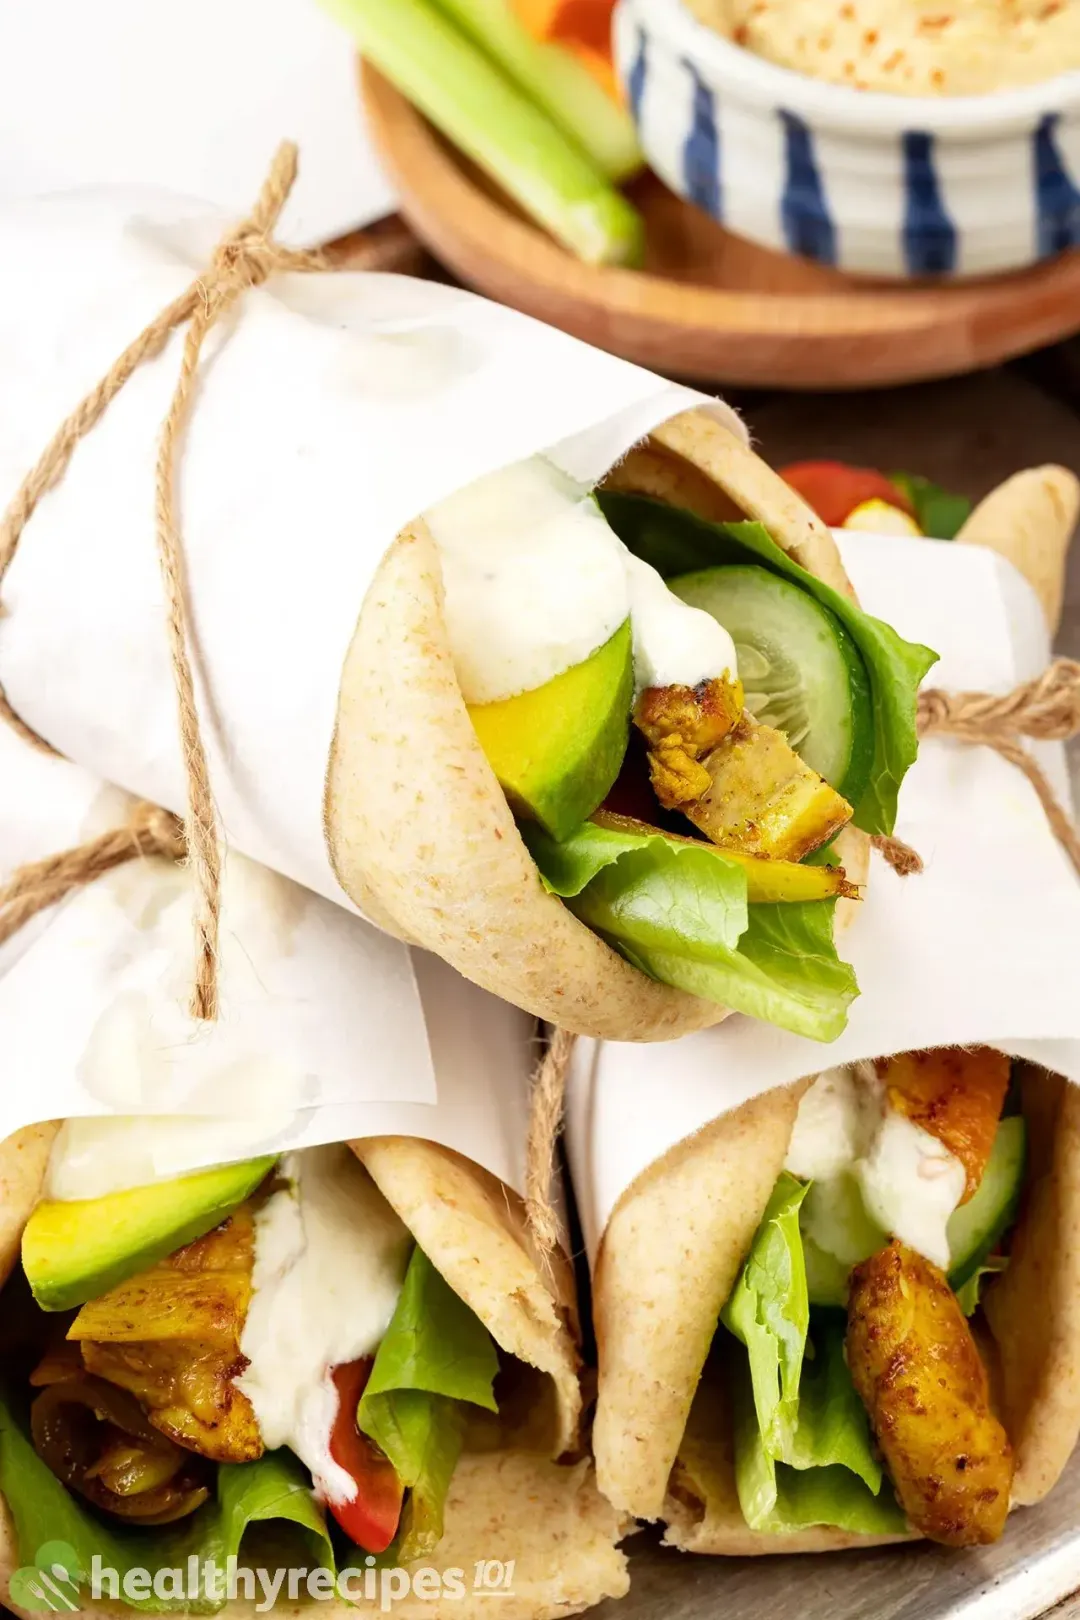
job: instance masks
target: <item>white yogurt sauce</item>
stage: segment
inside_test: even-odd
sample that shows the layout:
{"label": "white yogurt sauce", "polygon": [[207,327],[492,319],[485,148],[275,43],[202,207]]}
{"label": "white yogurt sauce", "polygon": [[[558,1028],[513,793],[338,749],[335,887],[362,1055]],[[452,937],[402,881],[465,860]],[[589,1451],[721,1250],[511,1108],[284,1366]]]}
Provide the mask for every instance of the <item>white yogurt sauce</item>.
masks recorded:
{"label": "white yogurt sauce", "polygon": [[708,613],[685,603],[671,592],[656,570],[624,548],[632,625],[636,696],[648,687],[678,685],[694,687],[702,680],[727,673],[733,677],[737,674],[737,658],[734,643],[726,630]]}
{"label": "white yogurt sauce", "polygon": [[[946,1225],[965,1192],[965,1167],[936,1137],[887,1105],[884,1087],[869,1063],[829,1070],[818,1077],[802,1098],[785,1166],[794,1176],[815,1181],[811,1234],[818,1244],[845,1262],[862,1257],[871,1222],[945,1270],[950,1262]],[[862,1218],[853,1212],[852,1194],[856,1186],[861,1194]]]}
{"label": "white yogurt sauce", "polygon": [[963,1195],[967,1179],[964,1166],[937,1138],[899,1113],[887,1109],[880,1128],[865,1157],[856,1165],[856,1173],[868,1213],[879,1225],[946,1271],[950,1257],[946,1226]]}
{"label": "white yogurt sauce", "polygon": [[800,1179],[822,1181],[835,1177],[857,1159],[880,1111],[878,1082],[870,1068],[869,1083],[863,1084],[850,1067],[837,1067],[825,1071],[816,1078],[801,1100],[784,1167]]}
{"label": "white yogurt sauce", "polygon": [[237,1383],[251,1400],[266,1447],[289,1446],[311,1471],[317,1495],[331,1502],[351,1501],[357,1492],[353,1480],[330,1456],[329,1443],[339,1401],[330,1373],[335,1366],[375,1353],[394,1313],[413,1240],[346,1144],[336,1144],[285,1156],[280,1168],[290,1185],[273,1194],[256,1216],[254,1291],[240,1343],[250,1365]]}
{"label": "white yogurt sauce", "polygon": [[431,508],[424,517],[440,551],[445,593],[445,615],[456,672],[466,703],[492,703],[536,688],[589,657],[631,616],[633,631],[636,691],[658,684],[693,684],[738,670],[732,638],[710,615],[684,604],[670,592],[654,569],[634,558],[610,528],[589,492],[539,455],[486,476]]}

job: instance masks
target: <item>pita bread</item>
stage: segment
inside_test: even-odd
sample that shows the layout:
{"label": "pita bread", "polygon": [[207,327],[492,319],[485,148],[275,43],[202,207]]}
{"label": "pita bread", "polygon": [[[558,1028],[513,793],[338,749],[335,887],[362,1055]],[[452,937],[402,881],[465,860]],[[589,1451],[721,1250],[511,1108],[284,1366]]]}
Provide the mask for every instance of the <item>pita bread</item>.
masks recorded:
{"label": "pita bread", "polygon": [[[754,1532],[743,1521],[735,1488],[733,1444],[722,1376],[713,1365],[702,1379],[717,1319],[785,1159],[802,1083],[754,1099],[666,1154],[628,1189],[613,1212],[601,1244],[593,1283],[600,1369],[594,1445],[600,1487],[622,1512],[667,1521],[667,1542],[688,1551],[726,1555],[833,1550],[877,1541],[823,1527],[785,1536]],[[1023,1077],[1022,1104],[1029,1131],[1028,1181],[1006,1272],[986,1289],[981,1320],[990,1341],[996,1404],[1015,1451],[1014,1506],[1040,1501],[1058,1479],[1080,1435],[1080,1090],[1054,1075],[1029,1068]]]}
{"label": "pita bread", "polygon": [[[507,1350],[541,1370],[554,1389],[554,1418],[545,1437],[549,1458],[524,1449],[466,1452],[456,1470],[446,1508],[446,1532],[436,1555],[411,1568],[462,1569],[466,1583],[465,1596],[424,1599],[414,1594],[394,1604],[393,1612],[410,1620],[475,1620],[490,1613],[491,1599],[468,1584],[480,1559],[515,1564],[511,1595],[500,1597],[500,1613],[509,1620],[555,1620],[627,1591],[626,1560],[616,1545],[630,1526],[598,1492],[592,1468],[586,1461],[562,1465],[548,1459],[575,1445],[580,1414],[572,1271],[562,1254],[545,1274],[529,1243],[521,1205],[497,1180],[446,1149],[400,1137],[353,1143],[358,1155],[428,1254]],[[17,1263],[22,1227],[42,1192],[55,1124],[26,1129],[0,1144],[0,1286]],[[23,1562],[10,1513],[0,1497],[0,1591],[7,1597],[9,1577]],[[78,1611],[105,1620],[130,1620],[134,1611],[122,1603],[101,1601]],[[255,1601],[237,1600],[220,1611],[229,1620],[246,1620],[256,1612]],[[351,1603],[320,1603],[325,1620],[345,1620],[358,1612]],[[272,1613],[291,1618],[312,1612],[310,1605],[285,1600]]]}
{"label": "pita bread", "polygon": [[[368,592],[343,670],[325,797],[326,836],[333,866],[344,889],[369,916],[404,939],[433,950],[474,982],[571,1032],[625,1040],[662,1040],[719,1022],[726,1010],[646,977],[600,940],[543,886],[473,729],[455,677],[443,612],[442,580],[437,547],[419,519],[392,544]],[[713,519],[744,515],[759,518],[786,552],[834,587],[853,595],[830,532],[803,503],[745,444],[703,410],[691,410],[664,424],[612,472],[609,487],[656,496]],[[850,834],[847,848],[865,843],[861,834]]]}
{"label": "pita bread", "polygon": [[1080,514],[1080,483],[1071,471],[1053,464],[1022,470],[991,491],[975,508],[956,535],[957,542],[984,546],[1009,559],[1030,582],[1038,597],[1052,635],[1057,633],[1060,623],[1064,591],[1065,561]]}

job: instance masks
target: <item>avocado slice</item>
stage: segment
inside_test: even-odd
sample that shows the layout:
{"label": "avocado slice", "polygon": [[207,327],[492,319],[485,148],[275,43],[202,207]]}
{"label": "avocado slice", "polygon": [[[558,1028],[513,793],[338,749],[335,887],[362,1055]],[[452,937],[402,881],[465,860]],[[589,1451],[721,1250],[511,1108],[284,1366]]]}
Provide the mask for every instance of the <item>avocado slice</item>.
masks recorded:
{"label": "avocado slice", "polygon": [[253,1192],[277,1162],[273,1155],[107,1195],[93,1200],[43,1201],[33,1211],[22,1235],[22,1264],[35,1300],[46,1311],[68,1310],[94,1298],[214,1229]]}
{"label": "avocado slice", "polygon": [[537,821],[554,839],[562,841],[598,807],[617,778],[627,748],[633,693],[633,657],[630,619],[586,659],[533,690],[496,702],[468,708],[478,739],[516,815]]}

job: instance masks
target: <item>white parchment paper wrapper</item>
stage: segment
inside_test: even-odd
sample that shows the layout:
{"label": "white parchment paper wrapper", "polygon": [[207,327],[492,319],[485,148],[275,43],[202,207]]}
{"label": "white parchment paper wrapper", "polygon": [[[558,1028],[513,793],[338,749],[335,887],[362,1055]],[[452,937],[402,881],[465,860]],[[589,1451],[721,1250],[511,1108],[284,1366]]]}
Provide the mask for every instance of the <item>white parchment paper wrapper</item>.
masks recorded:
{"label": "white parchment paper wrapper", "polygon": [[[42,914],[0,951],[0,998],[4,1083],[0,1088],[0,1141],[26,1124],[45,1119],[159,1114],[173,1116],[154,1164],[159,1173],[175,1173],[264,1152],[374,1134],[415,1134],[457,1149],[519,1190],[523,1190],[528,1078],[534,1058],[532,1019],[461,979],[441,961],[402,946],[332,903],[236,854],[227,861],[221,958],[221,1017],[215,1025],[198,1024],[186,1014],[191,955],[191,904],[188,874],[160,859],[134,860]],[[40,755],[0,727],[0,873],[124,821],[128,801],[75,766]]]}
{"label": "white parchment paper wrapper", "polygon": [[[342,664],[372,572],[399,529],[434,502],[490,471],[543,450],[584,483],[598,479],[648,429],[703,398],[504,308],[452,289],[407,278],[343,274],[281,277],[246,296],[208,341],[180,466],[180,505],[189,598],[211,779],[231,847],[343,903],[321,831],[323,792]],[[135,373],[31,520],[3,590],[7,613],[0,625],[0,679],[18,713],[63,754],[132,792],[180,812],[184,792],[153,529],[154,467],[159,433],[176,381],[181,337],[176,334],[161,357]],[[0,503],[6,504],[61,422],[144,326],[204,267],[227,222],[198,205],[162,195],[95,192],[0,207],[0,256],[6,292],[0,312]],[[713,405],[729,425],[742,432],[728,408]]]}
{"label": "white parchment paper wrapper", "polygon": [[[923,874],[900,879],[876,856],[866,900],[840,947],[857,971],[861,988],[845,1032],[828,1047],[741,1017],[664,1046],[578,1041],[569,1097],[567,1144],[588,1250],[593,1255],[615,1203],[638,1175],[672,1146],[750,1096],[834,1065],[902,1051],[952,1044],[985,1044],[1034,1060],[1080,1083],[1080,885],[1025,777],[991,750],[929,740],[903,786],[897,832],[926,860]],[[1045,624],[1034,594],[1012,565],[976,546],[838,533],[845,566],[864,607],[942,654],[927,683],[947,689],[1004,692],[1045,669],[1050,655]],[[1069,790],[1062,745],[1042,744],[1038,756],[1066,804]]]}

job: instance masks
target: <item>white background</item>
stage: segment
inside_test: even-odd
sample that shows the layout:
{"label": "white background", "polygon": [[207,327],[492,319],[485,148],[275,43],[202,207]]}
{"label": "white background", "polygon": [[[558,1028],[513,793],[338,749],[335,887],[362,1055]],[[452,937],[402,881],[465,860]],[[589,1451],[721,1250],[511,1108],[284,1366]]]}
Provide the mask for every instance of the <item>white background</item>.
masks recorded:
{"label": "white background", "polygon": [[100,184],[145,184],[181,192],[242,212],[251,204],[279,141],[288,137],[300,144],[302,181],[283,218],[282,237],[303,242],[325,241],[392,211],[393,197],[366,139],[357,95],[353,51],[347,38],[312,0],[3,0],[0,4],[0,197]]}

